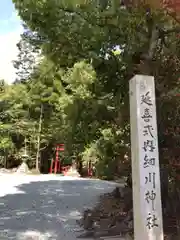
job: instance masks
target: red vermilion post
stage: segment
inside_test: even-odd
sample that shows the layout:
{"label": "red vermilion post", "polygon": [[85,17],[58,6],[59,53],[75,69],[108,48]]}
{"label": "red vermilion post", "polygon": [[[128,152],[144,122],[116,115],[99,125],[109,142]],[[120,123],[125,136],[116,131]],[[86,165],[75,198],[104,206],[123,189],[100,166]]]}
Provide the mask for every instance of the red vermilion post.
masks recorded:
{"label": "red vermilion post", "polygon": [[54,172],[53,171],[53,168],[54,160],[53,159],[51,160],[50,173]]}
{"label": "red vermilion post", "polygon": [[92,164],[91,159],[88,164],[88,176],[91,177],[92,177],[93,173],[92,168]]}
{"label": "red vermilion post", "polygon": [[54,171],[55,175],[57,172],[58,160],[59,162],[58,155],[58,150],[56,148],[56,155],[55,164]]}
{"label": "red vermilion post", "polygon": [[54,170],[55,175],[58,171],[59,173],[61,169],[61,163],[59,155],[59,151],[60,152],[64,151],[64,144],[57,144],[56,147],[55,159],[56,160],[52,159],[50,168],[50,172],[51,174]]}
{"label": "red vermilion post", "polygon": [[64,150],[64,144],[57,144],[56,150],[57,154],[56,157],[57,155],[58,168],[58,172],[60,172],[61,166],[61,162],[60,157],[58,153],[61,152],[65,151]]}

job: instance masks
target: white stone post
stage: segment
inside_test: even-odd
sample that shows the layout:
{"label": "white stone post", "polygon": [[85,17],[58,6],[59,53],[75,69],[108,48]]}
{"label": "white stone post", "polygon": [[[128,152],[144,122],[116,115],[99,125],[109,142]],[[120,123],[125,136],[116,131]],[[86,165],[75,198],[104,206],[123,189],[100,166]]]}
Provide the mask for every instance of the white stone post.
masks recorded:
{"label": "white stone post", "polygon": [[130,112],[131,134],[131,147],[132,169],[133,197],[134,228],[134,240],[164,240],[163,233],[162,210],[161,202],[160,179],[159,163],[158,140],[157,133],[156,110],[154,79],[153,76],[137,75],[130,80],[129,88],[130,96]]}

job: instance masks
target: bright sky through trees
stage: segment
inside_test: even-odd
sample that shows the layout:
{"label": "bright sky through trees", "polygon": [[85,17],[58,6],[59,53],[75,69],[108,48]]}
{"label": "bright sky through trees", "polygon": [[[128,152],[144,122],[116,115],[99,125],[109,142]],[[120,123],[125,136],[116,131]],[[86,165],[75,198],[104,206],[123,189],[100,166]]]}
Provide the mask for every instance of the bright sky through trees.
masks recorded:
{"label": "bright sky through trees", "polygon": [[17,53],[17,49],[16,45],[20,39],[20,33],[22,32],[22,28],[20,20],[15,11],[14,6],[11,0],[4,0],[0,1],[0,63],[1,67],[0,72],[0,79],[3,79],[9,83],[13,82],[14,81],[16,76],[15,74],[15,70],[13,67],[12,60],[15,60],[16,58]]}

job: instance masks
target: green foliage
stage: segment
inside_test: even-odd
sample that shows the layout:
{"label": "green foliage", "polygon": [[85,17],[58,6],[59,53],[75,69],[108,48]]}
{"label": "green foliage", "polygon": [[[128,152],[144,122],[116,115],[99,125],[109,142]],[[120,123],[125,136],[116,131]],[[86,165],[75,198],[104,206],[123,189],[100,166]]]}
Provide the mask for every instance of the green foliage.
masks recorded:
{"label": "green foliage", "polygon": [[[13,145],[16,153],[24,149],[25,137],[30,154],[34,159],[37,149],[37,141],[39,134],[38,130],[40,117],[42,110],[42,119],[40,137],[40,153],[43,164],[47,163],[48,159],[52,157],[52,149],[55,143],[65,143],[65,155],[69,157],[81,156],[85,167],[90,160],[96,167],[96,175],[110,179],[117,175],[128,175],[126,170],[130,171],[130,163],[129,96],[128,89],[129,79],[135,74],[147,73],[156,76],[157,109],[160,145],[162,150],[164,146],[164,132],[170,122],[176,125],[179,119],[179,113],[172,106],[179,106],[179,101],[172,100],[172,96],[179,91],[179,72],[180,40],[173,32],[164,37],[164,30],[177,26],[161,11],[152,11],[149,18],[145,8],[141,7],[128,8],[120,6],[119,1],[113,1],[58,0],[31,0],[27,1],[13,0],[20,16],[25,23],[25,30],[19,45],[19,55],[14,64],[19,74],[19,79],[14,85],[4,86],[0,96],[1,102],[0,130],[4,133],[0,149],[4,146],[10,151]],[[153,56],[152,62],[144,57],[150,52],[152,26],[158,26],[161,30]],[[167,117],[171,111],[171,118]],[[160,162],[165,162],[163,157]]]}

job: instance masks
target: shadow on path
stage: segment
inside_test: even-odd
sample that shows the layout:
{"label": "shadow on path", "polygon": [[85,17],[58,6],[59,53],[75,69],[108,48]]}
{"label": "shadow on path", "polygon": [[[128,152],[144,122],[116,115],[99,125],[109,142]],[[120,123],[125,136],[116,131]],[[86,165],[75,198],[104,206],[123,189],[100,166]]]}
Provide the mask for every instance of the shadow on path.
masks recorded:
{"label": "shadow on path", "polygon": [[9,194],[0,198],[0,240],[12,239],[17,240],[25,239],[28,240],[32,239],[39,240],[53,239],[56,240],[66,240],[76,239],[78,228],[75,221],[80,218],[81,214],[85,208],[91,207],[97,200],[99,194],[110,191],[115,186],[107,182],[92,180],[50,180],[46,181],[32,182],[16,186],[19,193]]}

